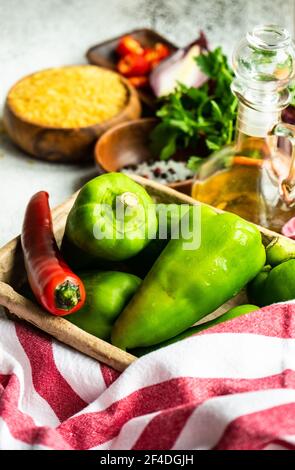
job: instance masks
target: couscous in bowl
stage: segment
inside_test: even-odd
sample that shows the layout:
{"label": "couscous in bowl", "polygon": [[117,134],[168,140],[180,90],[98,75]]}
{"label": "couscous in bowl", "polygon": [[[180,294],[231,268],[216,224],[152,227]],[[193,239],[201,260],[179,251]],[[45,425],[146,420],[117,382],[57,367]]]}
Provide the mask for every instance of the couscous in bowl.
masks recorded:
{"label": "couscous in bowl", "polygon": [[79,162],[87,160],[92,156],[92,152],[95,141],[108,129],[120,123],[138,118],[141,111],[141,106],[136,91],[124,78],[113,72],[100,67],[88,65],[79,65],[44,70],[23,78],[12,87],[7,96],[4,111],[4,125],[8,134],[15,144],[23,150],[33,156],[44,160],[66,162]]}

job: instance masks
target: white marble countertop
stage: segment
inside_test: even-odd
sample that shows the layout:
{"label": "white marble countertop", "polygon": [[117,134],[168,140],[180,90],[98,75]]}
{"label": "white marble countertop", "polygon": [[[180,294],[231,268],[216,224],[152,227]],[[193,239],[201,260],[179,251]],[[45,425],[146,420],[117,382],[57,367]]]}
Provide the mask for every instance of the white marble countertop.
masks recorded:
{"label": "white marble countertop", "polygon": [[[148,26],[157,30],[179,45],[183,45],[194,39],[201,28],[206,32],[212,45],[222,44],[229,55],[235,42],[248,30],[258,23],[279,23],[293,31],[294,15],[294,0],[275,1],[258,0],[161,0],[0,0],[0,107],[2,105],[8,90],[19,78],[38,69],[59,65],[85,62],[84,54],[87,49],[94,44],[134,28]],[[0,246],[18,234],[22,223],[24,209],[29,198],[36,191],[45,189],[50,193],[52,206],[59,203],[76,190],[88,179],[96,173],[94,166],[82,167],[44,163],[32,159],[14,147],[5,135],[0,132]]]}

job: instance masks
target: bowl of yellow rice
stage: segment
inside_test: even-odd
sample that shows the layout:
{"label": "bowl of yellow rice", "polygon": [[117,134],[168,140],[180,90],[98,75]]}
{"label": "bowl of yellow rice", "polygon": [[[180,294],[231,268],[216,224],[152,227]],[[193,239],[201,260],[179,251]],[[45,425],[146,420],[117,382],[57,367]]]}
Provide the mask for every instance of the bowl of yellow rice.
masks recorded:
{"label": "bowl of yellow rice", "polygon": [[4,109],[4,125],[8,134],[15,144],[23,150],[33,156],[44,160],[66,162],[79,162],[89,160],[92,156],[94,144],[99,137],[108,129],[120,123],[138,118],[141,111],[140,102],[135,89],[122,77],[116,73],[101,67],[90,65],[76,65],[42,70],[23,78],[14,85],[8,93]]}

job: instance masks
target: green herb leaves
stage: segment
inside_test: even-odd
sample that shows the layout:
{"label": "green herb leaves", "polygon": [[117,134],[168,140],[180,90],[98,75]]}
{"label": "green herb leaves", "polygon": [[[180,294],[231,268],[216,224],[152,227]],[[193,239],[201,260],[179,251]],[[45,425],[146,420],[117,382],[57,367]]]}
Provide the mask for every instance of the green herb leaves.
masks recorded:
{"label": "green herb leaves", "polygon": [[168,159],[179,149],[187,148],[193,153],[197,153],[200,146],[204,147],[203,153],[204,157],[213,151],[218,150],[232,141],[236,118],[237,108],[237,100],[230,90],[230,85],[233,78],[233,74],[220,47],[213,51],[202,54],[195,59],[198,66],[208,77],[208,82],[199,88],[189,87],[179,83],[176,91],[160,100],[161,106],[157,112],[157,115],[161,121],[155,128],[151,135],[151,145],[153,153],[162,159]]}
{"label": "green herb leaves", "polygon": [[194,172],[197,172],[202,164],[206,160],[200,157],[195,156],[191,156],[188,161],[187,165],[188,169],[189,169]]}

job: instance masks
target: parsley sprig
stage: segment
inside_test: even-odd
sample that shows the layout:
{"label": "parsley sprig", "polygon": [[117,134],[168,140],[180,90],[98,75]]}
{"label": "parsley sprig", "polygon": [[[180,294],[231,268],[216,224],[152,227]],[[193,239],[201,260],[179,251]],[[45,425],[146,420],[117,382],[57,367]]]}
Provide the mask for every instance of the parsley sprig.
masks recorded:
{"label": "parsley sprig", "polygon": [[[165,160],[172,156],[178,149],[189,148],[193,154],[198,153],[198,147],[205,144],[204,156],[230,143],[233,139],[237,110],[237,100],[230,90],[230,85],[234,75],[228,64],[226,56],[222,53],[222,49],[219,47],[212,51],[202,54],[195,59],[197,64],[205,74],[209,77],[209,81],[198,88],[188,87],[180,82],[175,91],[161,100],[161,106],[157,112],[157,116],[161,120],[151,134],[152,153]],[[198,157],[194,157],[195,163],[199,161]]]}

